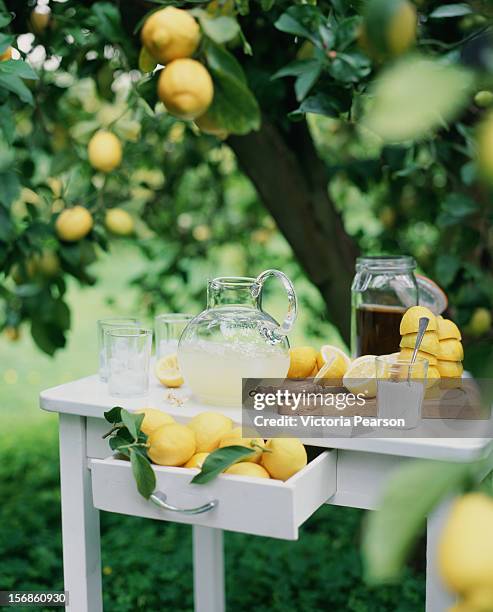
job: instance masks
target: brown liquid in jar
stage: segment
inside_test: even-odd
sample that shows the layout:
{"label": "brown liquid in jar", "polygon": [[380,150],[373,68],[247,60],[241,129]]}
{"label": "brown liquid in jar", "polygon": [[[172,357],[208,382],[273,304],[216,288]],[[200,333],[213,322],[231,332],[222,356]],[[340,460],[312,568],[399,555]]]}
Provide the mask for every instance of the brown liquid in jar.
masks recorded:
{"label": "brown liquid in jar", "polygon": [[399,329],[401,320],[406,308],[398,306],[393,306],[371,305],[366,304],[359,306],[356,310],[356,316],[357,356],[364,355],[381,355],[393,353],[399,351],[399,346],[401,337]]}

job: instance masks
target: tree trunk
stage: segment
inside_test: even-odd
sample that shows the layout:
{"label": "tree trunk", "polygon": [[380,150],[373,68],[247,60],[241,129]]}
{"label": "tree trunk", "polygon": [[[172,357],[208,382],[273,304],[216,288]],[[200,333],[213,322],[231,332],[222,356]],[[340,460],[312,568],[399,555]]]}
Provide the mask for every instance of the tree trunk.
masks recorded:
{"label": "tree trunk", "polygon": [[318,156],[308,129],[306,122],[293,123],[288,133],[284,132],[264,118],[261,129],[244,136],[232,136],[227,140],[235,153],[242,169],[251,180],[264,204],[272,215],[311,282],[318,288],[326,304],[329,318],[338,328],[343,338],[348,342],[350,325],[350,289],[357,249],[354,243],[345,231],[341,218],[328,194],[328,179],[325,166]]}

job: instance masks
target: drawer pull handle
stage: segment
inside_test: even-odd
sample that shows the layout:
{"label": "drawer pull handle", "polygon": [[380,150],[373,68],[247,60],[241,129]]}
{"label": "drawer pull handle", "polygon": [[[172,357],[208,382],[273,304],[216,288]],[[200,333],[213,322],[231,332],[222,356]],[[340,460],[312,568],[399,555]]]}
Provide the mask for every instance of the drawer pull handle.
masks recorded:
{"label": "drawer pull handle", "polygon": [[213,500],[206,503],[200,506],[193,508],[179,508],[175,506],[171,505],[166,502],[166,494],[160,491],[155,491],[150,497],[150,499],[154,504],[163,509],[189,515],[193,515],[200,514],[210,511],[218,505],[218,500]]}

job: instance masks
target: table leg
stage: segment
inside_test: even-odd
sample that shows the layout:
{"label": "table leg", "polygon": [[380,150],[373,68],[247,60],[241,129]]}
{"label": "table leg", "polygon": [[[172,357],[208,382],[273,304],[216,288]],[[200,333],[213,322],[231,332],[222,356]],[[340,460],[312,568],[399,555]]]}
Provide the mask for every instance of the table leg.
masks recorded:
{"label": "table leg", "polygon": [[446,612],[456,602],[456,598],[446,589],[438,573],[437,564],[437,548],[440,535],[452,502],[451,500],[447,500],[438,506],[428,518],[427,523],[427,557],[426,580],[426,612]]}
{"label": "table leg", "polygon": [[68,593],[69,603],[66,609],[72,612],[102,612],[102,595],[100,545],[99,512],[93,507],[90,474],[87,464],[86,443],[86,419],[76,415],[60,414],[60,466],[62,521],[64,579],[65,589]]}
{"label": "table leg", "polygon": [[223,530],[193,525],[193,554],[194,576],[194,590],[195,612],[225,612],[225,605],[224,567],[223,546]]}

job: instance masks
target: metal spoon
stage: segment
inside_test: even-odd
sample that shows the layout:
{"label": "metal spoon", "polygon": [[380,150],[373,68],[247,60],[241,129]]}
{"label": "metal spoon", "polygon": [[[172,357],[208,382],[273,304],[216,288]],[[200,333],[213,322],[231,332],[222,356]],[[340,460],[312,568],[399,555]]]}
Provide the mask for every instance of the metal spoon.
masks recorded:
{"label": "metal spoon", "polygon": [[415,363],[420,346],[429,323],[429,317],[421,317],[419,320],[418,332],[417,333],[416,340],[412,356],[410,361],[410,365],[408,373],[408,378],[407,380],[410,384],[412,366]]}

